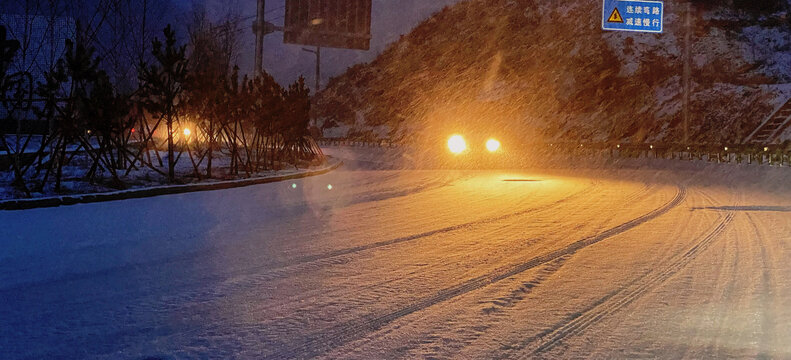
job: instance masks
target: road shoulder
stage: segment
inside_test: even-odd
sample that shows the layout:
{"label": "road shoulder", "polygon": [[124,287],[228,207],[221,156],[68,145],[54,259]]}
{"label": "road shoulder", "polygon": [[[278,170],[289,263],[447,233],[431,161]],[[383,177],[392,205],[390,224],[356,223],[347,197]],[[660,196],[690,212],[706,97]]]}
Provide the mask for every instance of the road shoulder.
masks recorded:
{"label": "road shoulder", "polygon": [[158,196],[229,189],[285,181],[321,175],[331,172],[344,164],[342,160],[330,157],[325,165],[316,169],[307,169],[296,173],[217,182],[180,185],[171,185],[134,189],[103,193],[80,194],[30,199],[17,199],[0,201],[0,211],[13,211],[43,208],[48,208],[72,205],[145,198]]}

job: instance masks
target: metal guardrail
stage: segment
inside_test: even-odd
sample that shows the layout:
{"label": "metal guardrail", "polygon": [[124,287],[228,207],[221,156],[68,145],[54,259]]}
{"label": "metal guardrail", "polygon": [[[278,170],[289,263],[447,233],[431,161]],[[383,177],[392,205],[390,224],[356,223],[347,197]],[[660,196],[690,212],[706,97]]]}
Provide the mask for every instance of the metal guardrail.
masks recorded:
{"label": "metal guardrail", "polygon": [[403,144],[393,142],[386,140],[378,140],[374,141],[366,140],[335,139],[334,139],[322,139],[317,141],[318,144],[324,146],[338,146],[359,147],[382,148],[397,148],[402,146]]}
{"label": "metal guardrail", "polygon": [[711,144],[686,146],[677,144],[661,144],[657,145],[647,144],[580,143],[565,143],[561,144],[548,144],[549,147],[565,153],[583,155],[602,154],[615,158],[646,158],[691,161],[695,160],[729,164],[754,164],[776,166],[791,166],[791,146],[785,144],[764,146],[760,145],[741,144],[727,145],[715,145]]}
{"label": "metal guardrail", "polygon": [[[614,158],[646,158],[690,161],[694,160],[728,164],[753,164],[791,167],[791,143],[785,144],[764,145],[748,144],[700,144],[692,145],[670,144],[636,144],[607,142],[591,143],[549,143],[541,142],[539,143],[525,143],[517,146],[526,149],[550,149],[547,151],[570,156],[583,156],[602,155]],[[371,141],[347,139],[323,139],[318,141],[319,145],[332,146],[363,147],[374,148],[402,148],[405,144],[391,142],[387,140]]]}

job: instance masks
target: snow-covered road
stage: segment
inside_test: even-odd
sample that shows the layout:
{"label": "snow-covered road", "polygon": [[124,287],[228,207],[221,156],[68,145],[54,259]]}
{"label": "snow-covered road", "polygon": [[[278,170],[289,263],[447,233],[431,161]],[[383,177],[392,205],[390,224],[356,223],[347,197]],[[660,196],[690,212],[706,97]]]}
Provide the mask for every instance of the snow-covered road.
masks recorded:
{"label": "snow-covered road", "polygon": [[19,212],[0,212],[0,359],[80,358],[139,359],[224,358],[540,358],[575,357],[614,358],[791,357],[791,194],[789,169],[708,168],[701,170],[450,171],[446,170],[394,170],[373,160],[355,156],[342,171],[298,181],[211,192]]}

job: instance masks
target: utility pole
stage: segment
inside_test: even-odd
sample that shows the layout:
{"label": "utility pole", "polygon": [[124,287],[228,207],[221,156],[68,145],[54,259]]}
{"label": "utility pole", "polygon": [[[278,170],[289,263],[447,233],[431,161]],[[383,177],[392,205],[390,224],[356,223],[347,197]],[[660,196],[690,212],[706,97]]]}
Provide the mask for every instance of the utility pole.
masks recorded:
{"label": "utility pole", "polygon": [[316,64],[315,85],[315,92],[316,94],[320,91],[321,72],[321,47],[317,46],[315,50],[304,48],[302,50],[316,55]]}
{"label": "utility pole", "polygon": [[321,47],[317,46],[316,49],[316,75],[315,83],[316,81],[315,89],[316,95],[320,91],[321,79]]}
{"label": "utility pole", "polygon": [[684,129],[684,142],[687,147],[689,144],[689,132],[690,114],[691,72],[691,48],[692,44],[691,40],[692,26],[692,10],[691,3],[687,1],[686,6],[685,33],[684,57],[683,80],[684,93],[683,96],[683,107]]}
{"label": "utility pole", "polygon": [[265,27],[265,0],[257,0],[257,16],[253,26],[253,30],[256,36],[256,43],[255,66],[254,73],[256,76],[262,74],[263,70],[263,59]]}

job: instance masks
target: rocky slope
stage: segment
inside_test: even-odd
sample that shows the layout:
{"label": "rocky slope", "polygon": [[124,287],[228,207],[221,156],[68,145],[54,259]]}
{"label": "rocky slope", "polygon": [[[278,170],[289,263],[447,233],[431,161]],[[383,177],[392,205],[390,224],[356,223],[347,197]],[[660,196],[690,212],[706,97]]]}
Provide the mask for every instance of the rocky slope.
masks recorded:
{"label": "rocky slope", "polygon": [[[333,80],[318,98],[315,113],[321,123],[338,123],[342,134],[400,139],[452,127],[456,122],[494,124],[530,140],[653,141],[675,142],[683,138],[682,91],[685,3],[667,0],[664,34],[615,33],[601,31],[601,3],[595,1],[471,0],[443,9],[396,42],[371,63],[358,65]],[[745,8],[739,4],[709,5],[710,1],[697,1],[692,7],[692,95],[690,137],[695,142],[739,141],[791,94],[791,47],[791,22],[787,16],[788,3],[762,8]]]}

